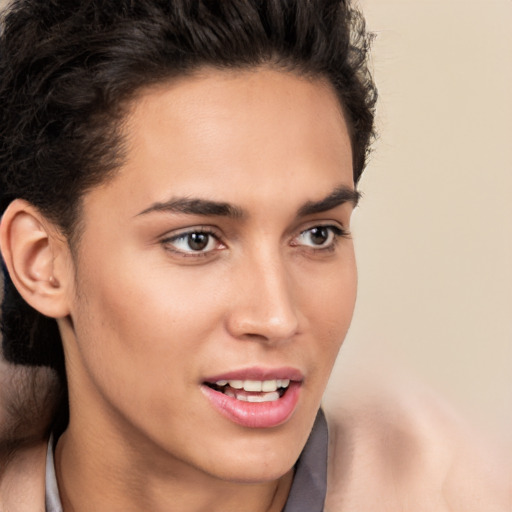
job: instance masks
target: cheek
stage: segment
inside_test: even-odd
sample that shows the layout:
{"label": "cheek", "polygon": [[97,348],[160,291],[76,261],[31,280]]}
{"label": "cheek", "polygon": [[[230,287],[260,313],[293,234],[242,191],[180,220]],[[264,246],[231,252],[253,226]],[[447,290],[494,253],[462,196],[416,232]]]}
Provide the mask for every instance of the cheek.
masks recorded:
{"label": "cheek", "polygon": [[357,270],[353,251],[347,249],[343,258],[324,268],[316,268],[314,272],[310,270],[300,289],[301,309],[309,312],[310,321],[316,324],[316,328],[327,334],[339,340],[341,335],[342,340],[352,318],[357,291]]}
{"label": "cheek", "polygon": [[93,381],[107,393],[117,392],[110,400],[119,403],[129,397],[130,402],[155,414],[155,410],[164,411],[171,398],[168,393],[190,390],[197,386],[198,374],[208,356],[212,338],[217,337],[223,324],[221,320],[226,301],[219,300],[219,272],[200,273],[195,270],[176,269],[164,262],[147,263],[140,260],[136,266],[133,258],[123,257],[122,251],[117,251],[116,257],[82,267],[78,282],[79,296],[75,330],[81,359]]}
{"label": "cheek", "polygon": [[[168,337],[174,328],[180,328],[181,320],[193,318],[199,307],[208,315],[207,302],[203,299],[209,297],[208,287],[213,287],[215,283],[208,283],[208,276],[203,275],[201,280],[197,279],[192,272],[186,272],[167,263],[158,251],[143,252],[139,248],[133,250],[130,246],[123,251],[107,250],[81,269],[83,279],[79,279],[79,284],[86,298],[86,304],[95,315],[102,318],[108,328],[127,335],[127,344],[132,338],[133,330],[151,328],[145,334],[161,334]],[[115,256],[109,257],[111,251]]]}
{"label": "cheek", "polygon": [[[202,363],[200,345],[206,341],[218,315],[214,309],[215,301],[207,300],[195,287],[186,285],[186,280],[169,274],[167,270],[134,273],[126,270],[120,261],[116,268],[105,265],[102,270],[81,281],[79,293],[82,298],[77,305],[75,330],[78,352],[79,363],[72,368],[83,367],[78,385],[88,389],[99,390],[103,400],[124,414],[134,424],[145,430],[151,424],[153,429],[172,424],[172,419],[179,413],[181,400],[176,400],[175,396],[184,396],[197,387],[197,372]],[[202,311],[198,316],[195,308]]]}
{"label": "cheek", "polygon": [[349,328],[354,310],[357,291],[357,271],[354,257],[352,253],[349,257],[345,258],[342,263],[328,272],[318,281],[315,294],[311,294],[307,297],[310,313],[310,328],[317,344],[318,355],[316,359],[323,367],[324,373],[329,374]]}

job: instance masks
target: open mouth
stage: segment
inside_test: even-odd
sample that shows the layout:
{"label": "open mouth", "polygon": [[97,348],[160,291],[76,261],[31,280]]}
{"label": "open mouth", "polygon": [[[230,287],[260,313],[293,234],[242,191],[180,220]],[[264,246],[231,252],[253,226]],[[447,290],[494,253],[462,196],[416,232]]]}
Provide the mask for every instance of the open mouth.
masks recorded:
{"label": "open mouth", "polygon": [[229,420],[246,428],[271,428],[285,423],[291,418],[298,404],[304,377],[299,370],[292,368],[263,369],[255,367],[215,376],[207,379],[202,383],[201,390],[215,409]]}
{"label": "open mouth", "polygon": [[205,382],[206,386],[229,397],[234,398],[240,401],[256,403],[271,402],[277,401],[285,394],[289,387],[290,383],[290,379],[276,379],[274,380],[219,380],[215,382]]}

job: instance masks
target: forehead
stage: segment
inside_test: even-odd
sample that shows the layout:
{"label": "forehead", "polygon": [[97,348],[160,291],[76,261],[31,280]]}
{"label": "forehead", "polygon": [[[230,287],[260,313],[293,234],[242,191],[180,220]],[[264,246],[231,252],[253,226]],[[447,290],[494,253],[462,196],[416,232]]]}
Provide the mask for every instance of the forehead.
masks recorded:
{"label": "forehead", "polygon": [[170,195],[204,197],[237,203],[259,197],[277,198],[285,192],[292,196],[295,189],[315,194],[311,189],[312,177],[317,183],[319,197],[331,192],[333,185],[353,186],[351,144],[340,104],[333,89],[325,81],[309,79],[287,72],[262,68],[253,70],[226,71],[208,70],[145,90],[134,100],[124,128],[126,136],[126,160],[117,177],[104,188],[118,187],[117,193],[122,195],[124,204],[133,208],[134,213],[143,209],[151,202],[167,200]]}

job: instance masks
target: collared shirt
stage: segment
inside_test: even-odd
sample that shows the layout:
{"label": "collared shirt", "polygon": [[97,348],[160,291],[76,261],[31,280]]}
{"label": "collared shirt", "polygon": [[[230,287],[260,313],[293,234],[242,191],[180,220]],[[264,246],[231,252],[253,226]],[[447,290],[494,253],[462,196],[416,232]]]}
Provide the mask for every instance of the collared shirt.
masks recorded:
{"label": "collared shirt", "polygon": [[[283,512],[322,512],[326,495],[328,434],[326,420],[321,408],[317,415],[313,428],[306,444],[296,464],[295,473],[291,489]],[[53,438],[48,445],[46,464],[46,512],[62,512],[62,505],[60,500],[56,477],[53,453]]]}

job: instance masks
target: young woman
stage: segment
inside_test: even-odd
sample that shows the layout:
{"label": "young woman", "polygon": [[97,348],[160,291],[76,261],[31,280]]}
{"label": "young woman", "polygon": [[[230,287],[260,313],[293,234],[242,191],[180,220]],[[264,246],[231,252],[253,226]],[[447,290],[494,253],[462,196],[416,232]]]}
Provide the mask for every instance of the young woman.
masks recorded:
{"label": "young woman", "polygon": [[[358,199],[357,187],[372,138],[375,90],[365,64],[368,42],[360,16],[344,1],[107,1],[15,1],[6,18],[1,43],[0,101],[2,112],[0,163],[2,186],[0,244],[6,271],[3,310],[4,354],[12,363],[51,366],[59,376],[64,396],[42,442],[34,435],[17,444],[14,434],[3,482],[4,509],[54,511],[317,511],[349,504],[362,479],[344,494],[352,442],[342,438],[352,432],[339,423],[329,430],[319,404],[335,359],[351,321],[356,292],[356,271],[349,219]],[[425,491],[415,488],[404,462],[390,464],[390,473],[405,472],[399,486],[414,491],[408,505],[426,496],[425,510],[440,501],[447,480],[442,472]],[[412,435],[406,452],[425,456],[426,474],[437,475],[428,451],[418,449]],[[393,438],[395,456],[401,457],[403,439]]]}

